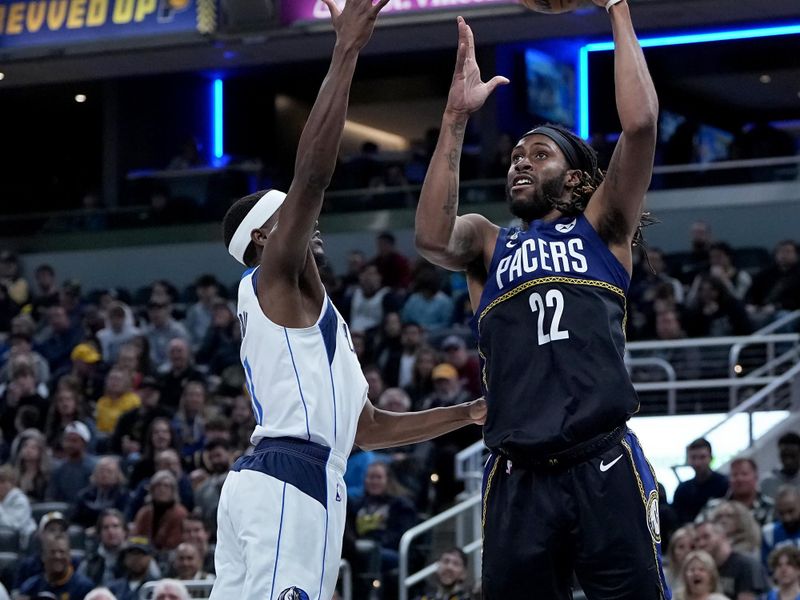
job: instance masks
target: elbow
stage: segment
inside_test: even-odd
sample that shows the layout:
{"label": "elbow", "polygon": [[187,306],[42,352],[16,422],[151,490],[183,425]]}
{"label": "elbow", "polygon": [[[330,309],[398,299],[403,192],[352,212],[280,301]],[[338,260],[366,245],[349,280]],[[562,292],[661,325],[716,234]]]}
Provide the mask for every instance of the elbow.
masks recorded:
{"label": "elbow", "polygon": [[628,120],[624,123],[623,128],[624,133],[629,136],[643,136],[655,137],[657,132],[658,119],[659,115],[659,107],[657,99],[654,98],[643,106],[636,117]]}
{"label": "elbow", "polygon": [[438,240],[422,231],[418,227],[415,237],[415,245],[416,249],[423,257],[427,258],[431,256],[444,253],[447,249],[447,245],[446,241]]}

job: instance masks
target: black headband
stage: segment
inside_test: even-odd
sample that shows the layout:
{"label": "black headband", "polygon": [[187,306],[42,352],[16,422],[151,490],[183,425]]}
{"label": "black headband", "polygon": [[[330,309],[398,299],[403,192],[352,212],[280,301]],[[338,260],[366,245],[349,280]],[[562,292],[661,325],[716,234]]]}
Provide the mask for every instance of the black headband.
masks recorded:
{"label": "black headband", "polygon": [[551,139],[560,149],[564,155],[570,168],[583,170],[591,173],[593,169],[590,165],[586,165],[584,160],[581,160],[581,154],[574,141],[555,128],[546,125],[535,128],[522,136],[524,138],[534,134],[541,134]]}

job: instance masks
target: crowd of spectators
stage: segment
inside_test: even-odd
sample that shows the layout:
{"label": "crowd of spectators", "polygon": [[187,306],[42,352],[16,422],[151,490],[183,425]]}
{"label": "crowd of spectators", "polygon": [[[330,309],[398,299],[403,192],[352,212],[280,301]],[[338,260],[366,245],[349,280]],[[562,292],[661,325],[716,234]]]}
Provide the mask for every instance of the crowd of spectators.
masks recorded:
{"label": "crowd of spectators", "polygon": [[[18,553],[29,567],[0,571],[0,579],[12,591],[28,598],[69,575],[69,586],[107,586],[120,597],[133,597],[139,586],[162,575],[196,579],[213,577],[213,550],[219,494],[229,468],[238,456],[249,451],[254,421],[239,359],[240,329],[235,308],[235,291],[206,274],[181,293],[168,281],[156,281],[132,294],[116,289],[85,292],[77,280],[60,280],[52,267],[38,264],[27,279],[15,254],[1,252],[0,267],[0,531],[13,530],[13,540],[0,549]],[[459,404],[481,395],[481,369],[469,328],[472,315],[465,280],[461,274],[445,274],[423,261],[413,262],[397,250],[393,234],[386,232],[377,236],[375,255],[353,250],[344,273],[323,269],[325,288],[350,324],[353,346],[363,366],[372,403],[399,412]],[[772,266],[739,270],[731,247],[712,240],[707,224],[697,223],[692,228],[692,249],[676,264],[654,247],[639,255],[630,291],[628,334],[631,339],[746,333],[800,304],[800,266],[796,242],[779,242]],[[480,429],[472,426],[424,444],[377,452],[353,450],[346,477],[351,512],[344,553],[358,569],[372,569],[387,582],[396,574],[400,537],[410,526],[452,504],[462,488],[454,473],[455,453],[480,439]],[[756,513],[759,526],[769,525],[772,510],[738,488],[737,466],[733,465],[730,495]],[[712,477],[715,495],[727,494],[728,482]],[[364,565],[364,544],[374,548],[372,565]],[[694,517],[676,500],[681,523]],[[723,521],[723,505],[705,507]],[[781,482],[764,484],[777,498]]]}

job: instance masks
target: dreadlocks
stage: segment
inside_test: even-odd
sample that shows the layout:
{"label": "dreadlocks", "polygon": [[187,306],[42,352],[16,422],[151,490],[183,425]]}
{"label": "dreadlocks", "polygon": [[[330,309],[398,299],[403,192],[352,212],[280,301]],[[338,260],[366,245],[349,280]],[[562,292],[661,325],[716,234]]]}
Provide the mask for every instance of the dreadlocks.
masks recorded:
{"label": "dreadlocks", "polygon": [[[549,197],[553,207],[566,216],[575,216],[584,212],[591,198],[605,178],[605,172],[598,167],[598,153],[581,138],[568,129],[560,125],[548,123],[542,126],[535,128],[527,133],[523,137],[534,134],[541,134],[551,138],[562,151],[566,158],[570,168],[580,170],[580,182],[573,188],[571,196],[567,201],[560,198]],[[639,246],[646,247],[642,232],[643,228],[658,222],[649,212],[643,212],[632,240],[632,246]]]}

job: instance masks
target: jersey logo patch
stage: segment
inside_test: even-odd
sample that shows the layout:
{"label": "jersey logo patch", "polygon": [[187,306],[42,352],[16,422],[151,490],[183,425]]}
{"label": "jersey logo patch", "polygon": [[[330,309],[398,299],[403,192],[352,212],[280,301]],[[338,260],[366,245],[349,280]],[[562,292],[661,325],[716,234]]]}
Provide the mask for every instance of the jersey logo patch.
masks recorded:
{"label": "jersey logo patch", "polygon": [[564,224],[556,224],[555,227],[556,230],[561,233],[567,233],[571,231],[575,227],[577,219],[573,219],[570,223]]}
{"label": "jersey logo patch", "polygon": [[660,528],[660,521],[657,491],[653,490],[650,494],[647,503],[646,512],[648,528],[655,543],[661,543]]}
{"label": "jersey logo patch", "polygon": [[519,230],[510,237],[508,242],[506,243],[506,247],[509,248],[514,248],[516,245],[518,238],[519,234]]}
{"label": "jersey logo patch", "polygon": [[303,590],[297,587],[291,587],[281,592],[277,599],[278,600],[309,600],[308,594]]}

